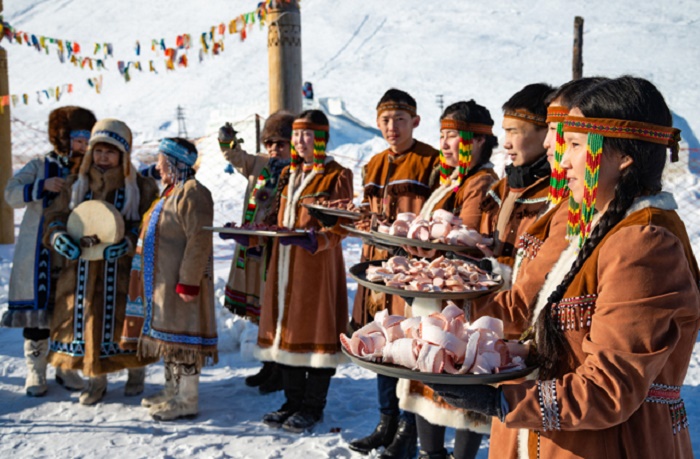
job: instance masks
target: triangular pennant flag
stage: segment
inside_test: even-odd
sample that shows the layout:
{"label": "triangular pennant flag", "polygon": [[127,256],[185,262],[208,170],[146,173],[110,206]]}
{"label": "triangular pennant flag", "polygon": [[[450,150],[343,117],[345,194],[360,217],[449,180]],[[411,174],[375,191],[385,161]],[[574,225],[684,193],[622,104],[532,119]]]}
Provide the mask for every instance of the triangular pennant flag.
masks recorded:
{"label": "triangular pennant flag", "polygon": [[150,60],[149,63],[149,72],[152,72],[157,73],[156,68],[155,70],[154,64],[152,60]]}
{"label": "triangular pennant flag", "polygon": [[29,104],[28,103],[29,98],[27,94],[23,94],[22,97],[24,104],[25,105]]}
{"label": "triangular pennant flag", "polygon": [[113,55],[113,45],[110,43],[106,43],[105,46],[106,51],[106,55],[112,57]]}
{"label": "triangular pennant flag", "polygon": [[73,53],[80,53],[80,45],[76,42],[74,42],[73,45]]}
{"label": "triangular pennant flag", "polygon": [[137,39],[135,46],[135,52],[136,56],[140,56],[141,46],[139,41]]}
{"label": "triangular pennant flag", "polygon": [[94,51],[93,54],[97,54],[101,49],[101,45],[99,43],[95,43]]}
{"label": "triangular pennant flag", "polygon": [[187,67],[188,63],[187,56],[183,54],[180,58],[178,64],[179,66],[183,67]]}
{"label": "triangular pennant flag", "polygon": [[73,91],[73,86],[72,84],[68,84],[67,87],[67,93],[71,94]]}
{"label": "triangular pennant flag", "polygon": [[237,33],[237,21],[238,20],[234,19],[229,23],[229,32],[230,34],[234,34]]}
{"label": "triangular pennant flag", "polygon": [[221,23],[218,30],[220,35],[224,35],[226,30],[226,27],[224,23]]}
{"label": "triangular pennant flag", "polygon": [[19,96],[17,95],[12,95],[11,98],[12,102],[12,106],[15,107],[17,104],[19,100]]}

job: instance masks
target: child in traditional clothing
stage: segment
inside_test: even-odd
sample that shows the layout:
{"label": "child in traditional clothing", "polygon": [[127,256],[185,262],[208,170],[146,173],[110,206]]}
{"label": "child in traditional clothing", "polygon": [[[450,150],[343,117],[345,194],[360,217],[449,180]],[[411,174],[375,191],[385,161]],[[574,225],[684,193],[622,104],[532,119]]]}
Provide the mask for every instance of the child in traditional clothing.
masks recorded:
{"label": "child in traditional clothing", "polygon": [[[472,228],[478,228],[481,220],[480,205],[492,185],[498,180],[490,160],[493,149],[498,143],[492,131],[494,123],[488,110],[472,100],[467,102],[458,102],[447,107],[441,118],[440,143],[440,164],[436,170],[440,177],[440,185],[427,200],[420,212],[420,217],[428,220],[437,209],[447,210],[462,219],[462,223]],[[478,451],[483,434],[490,431],[490,420],[481,414],[455,409],[433,394],[432,390],[418,381],[400,380],[398,385],[399,407],[416,415],[417,432],[421,447],[419,458],[432,459],[444,459],[448,456],[444,444],[446,427],[456,428],[453,457],[457,459],[474,458]],[[428,300],[416,298],[412,305],[412,316],[428,315],[441,310],[445,305],[441,300]],[[409,247],[404,248],[413,254],[424,257],[435,257],[435,251],[426,251]]]}
{"label": "child in traditional clothing", "polygon": [[[54,305],[55,285],[62,262],[52,257],[50,249],[43,246],[41,242],[43,233],[44,211],[66,186],[66,180],[71,172],[76,173],[88,145],[91,130],[96,120],[92,111],[76,106],[68,106],[54,109],[49,116],[49,138],[54,150],[43,157],[31,160],[8,181],[5,191],[5,201],[14,208],[27,207],[20,228],[19,236],[15,249],[10,279],[8,309],[2,317],[2,326],[23,328],[24,350],[28,371],[25,383],[26,394],[30,396],[42,396],[47,392],[46,372],[50,332],[50,315]],[[56,381],[70,390],[81,390],[85,383],[76,372],[56,367]]]}
{"label": "child in traditional clothing", "polygon": [[165,388],[158,393],[142,400],[142,405],[149,408],[149,414],[157,420],[173,420],[178,418],[195,416],[198,412],[199,379],[202,366],[218,362],[213,281],[212,233],[202,228],[213,224],[213,202],[210,191],[196,180],[193,168],[198,156],[196,147],[186,139],[168,138],[160,142],[157,167],[166,188],[144,217],[129,289],[129,310],[122,337],[122,348],[131,348],[137,343],[139,356],[144,359],[163,358],[165,365]]}
{"label": "child in traditional clothing", "polygon": [[274,239],[260,320],[257,355],[263,361],[274,361],[281,367],[286,401],[279,410],[266,414],[263,419],[266,424],[295,432],[301,432],[311,428],[322,419],[331,378],[337,366],[345,360],[341,350],[339,335],[346,330],[348,313],[345,268],[341,244],[342,236],[321,227],[302,204],[352,199],[353,172],[341,166],[324,152],[329,138],[329,121],[322,111],[312,110],[302,113],[293,123],[291,165],[282,172],[279,187],[278,225],[288,228],[307,230],[305,234]]}
{"label": "child in traditional clothing", "polygon": [[[382,97],[377,106],[377,124],[384,138],[390,144],[388,149],[372,157],[365,167],[363,176],[364,190],[363,204],[372,211],[393,221],[399,213],[408,212],[419,213],[434,187],[430,180],[432,172],[440,157],[437,150],[413,138],[413,131],[420,123],[415,99],[406,92],[391,88]],[[397,378],[378,375],[377,382],[380,411],[380,421],[373,432],[367,436],[349,443],[350,448],[364,454],[383,446],[388,448],[384,454],[388,457],[403,457],[416,450],[416,434],[414,416],[409,413],[401,416],[396,395]],[[392,314],[405,315],[405,301],[399,297],[377,292],[358,286],[354,302],[351,325],[356,329],[371,321],[376,312],[387,309]],[[388,258],[387,252],[363,243],[361,262]]]}
{"label": "child in traditional clothing", "polygon": [[[570,243],[554,263],[534,305],[518,301],[504,307],[499,315],[507,328],[522,317],[535,317],[535,340],[540,366],[537,378],[494,386],[431,386],[452,405],[493,416],[490,456],[495,458],[538,457],[692,457],[692,447],[684,405],[680,393],[696,340],[700,321],[699,271],[686,230],[675,210],[677,205],[672,195],[661,190],[667,146],[671,148],[671,162],[678,159],[679,130],[672,128],[672,115],[659,91],[649,82],[639,78],[623,77],[601,82],[577,97],[562,125],[567,147],[561,162],[573,200],[581,206],[579,212],[571,212],[570,225],[578,230],[570,235]],[[533,265],[551,250],[547,240],[532,261]]]}
{"label": "child in traditional clothing", "polygon": [[[137,395],[143,391],[145,373],[144,364],[133,352],[121,351],[118,346],[118,332],[122,328],[126,310],[126,295],[129,283],[129,270],[137,239],[137,233],[141,218],[157,194],[157,186],[153,180],[141,177],[130,162],[132,135],[127,125],[116,119],[102,119],[93,128],[88,150],[77,175],[69,178],[72,189],[64,189],[47,210],[44,228],[44,243],[66,259],[66,265],[61,271],[56,290],[56,305],[51,324],[50,362],[57,367],[75,370],[79,369],[90,378],[88,386],[80,395],[80,404],[91,405],[102,399],[107,389],[107,374],[127,368],[130,372],[124,394]],[[122,240],[105,247],[99,259],[82,258],[82,251],[95,242],[87,236],[75,241],[68,233],[67,223],[70,211],[83,202],[97,200],[111,204],[124,222],[124,236]]]}
{"label": "child in traditional clothing", "polygon": [[[275,225],[277,221],[275,199],[280,173],[290,163],[292,124],[295,118],[291,113],[280,111],[271,115],[266,121],[261,134],[261,139],[268,153],[255,155],[245,152],[235,140],[235,135],[230,124],[223,126],[219,133],[219,142],[223,154],[236,170],[248,180],[245,197],[242,223]],[[261,305],[270,252],[270,245],[247,247],[238,244],[235,249],[228,282],[225,291],[225,306],[232,312],[248,319],[256,325],[259,321]],[[245,379],[245,383],[252,387],[259,387],[260,393],[265,394],[282,389],[281,373],[274,362],[264,362],[261,371]],[[233,239],[230,234],[220,233],[221,239]]]}

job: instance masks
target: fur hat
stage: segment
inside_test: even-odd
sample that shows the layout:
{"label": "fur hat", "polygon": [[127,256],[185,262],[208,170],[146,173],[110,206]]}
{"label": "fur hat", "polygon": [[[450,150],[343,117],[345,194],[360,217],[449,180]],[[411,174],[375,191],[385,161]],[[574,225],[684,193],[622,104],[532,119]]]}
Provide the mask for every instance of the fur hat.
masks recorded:
{"label": "fur hat", "polygon": [[100,143],[105,143],[116,147],[122,154],[122,163],[125,182],[125,202],[121,212],[127,220],[140,220],[138,212],[140,195],[136,179],[136,169],[131,163],[130,155],[132,143],[132,133],[128,126],[122,121],[115,119],[102,119],[95,124],[92,130],[88,149],[80,167],[78,180],[74,183],[71,204],[71,209],[82,202],[89,187],[89,180],[88,175],[93,162],[92,155],[95,146]]}
{"label": "fur hat", "polygon": [[55,109],[50,113],[48,124],[48,134],[49,140],[53,146],[56,153],[63,156],[69,156],[71,152],[71,142],[70,135],[71,131],[82,130],[91,131],[96,122],[95,116],[91,111],[81,107],[75,106],[66,106]]}
{"label": "fur hat", "polygon": [[292,133],[292,125],[295,118],[294,115],[289,112],[283,110],[274,113],[267,118],[261,136],[261,142],[284,140],[291,141]]}

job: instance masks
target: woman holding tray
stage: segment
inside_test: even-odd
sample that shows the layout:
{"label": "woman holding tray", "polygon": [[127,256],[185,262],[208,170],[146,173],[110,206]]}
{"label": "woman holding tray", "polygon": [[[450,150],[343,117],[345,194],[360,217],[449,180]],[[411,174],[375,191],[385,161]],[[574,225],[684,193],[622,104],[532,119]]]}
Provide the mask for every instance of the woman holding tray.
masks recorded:
{"label": "woman holding tray", "polygon": [[[436,210],[441,209],[454,213],[470,228],[478,228],[481,220],[480,204],[497,178],[490,160],[493,148],[497,145],[497,139],[492,132],[493,122],[489,110],[471,100],[457,102],[447,107],[441,117],[440,146],[440,162],[433,173],[440,175],[440,185],[427,200],[420,211],[420,218],[429,219]],[[459,459],[476,457],[483,434],[489,432],[490,420],[483,415],[453,408],[435,395],[431,389],[416,381],[400,380],[397,391],[400,395],[400,407],[407,411],[416,413],[417,429],[421,447],[421,458],[444,458],[448,455],[444,447],[445,427],[456,428],[454,458]],[[432,301],[434,310],[424,310],[416,299],[412,311],[414,315],[436,311],[445,305]],[[426,251],[405,247],[411,254],[423,256],[435,256],[435,251]]]}
{"label": "woman holding tray", "polygon": [[[532,457],[693,457],[685,409],[680,393],[700,324],[699,270],[684,226],[677,214],[674,196],[662,191],[661,180],[668,146],[672,152],[671,161],[677,160],[679,133],[672,127],[672,116],[660,92],[649,82],[639,78],[623,77],[598,83],[577,98],[562,125],[567,146],[562,162],[573,199],[582,206],[580,213],[573,213],[569,223],[580,229],[550,271],[533,308],[519,303],[499,312],[503,320],[511,322],[530,316],[536,319],[535,339],[541,367],[536,379],[505,384],[499,387],[430,385],[451,404],[499,418],[493,422],[490,456],[501,458]],[[531,263],[549,250],[545,242]]]}
{"label": "woman holding tray", "polygon": [[353,199],[353,176],[351,171],[341,166],[324,152],[329,136],[329,121],[321,111],[311,110],[302,113],[293,123],[291,165],[282,171],[278,188],[278,224],[286,228],[307,230],[306,234],[274,238],[271,257],[260,316],[257,356],[260,360],[276,362],[281,367],[286,401],[279,410],[266,414],[263,419],[266,424],[295,432],[307,430],[321,420],[331,379],[338,364],[344,362],[339,339],[340,333],[346,330],[348,312],[345,268],[341,244],[342,236],[320,227],[318,221],[310,216],[303,203],[321,203],[343,199]]}

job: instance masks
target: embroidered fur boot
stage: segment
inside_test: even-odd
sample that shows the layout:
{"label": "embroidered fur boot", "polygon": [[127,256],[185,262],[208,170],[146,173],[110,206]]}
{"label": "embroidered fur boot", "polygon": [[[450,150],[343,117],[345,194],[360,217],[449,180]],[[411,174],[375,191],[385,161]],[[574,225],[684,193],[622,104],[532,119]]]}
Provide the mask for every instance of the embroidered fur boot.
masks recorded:
{"label": "embroidered fur boot", "polygon": [[174,376],[177,381],[178,389],[176,395],[163,403],[150,407],[149,414],[155,419],[161,421],[166,421],[175,420],[181,418],[194,418],[198,413],[198,404],[199,372],[195,365],[177,364],[174,372]]}
{"label": "embroidered fur boot", "polygon": [[84,405],[94,405],[102,399],[106,393],[107,387],[107,375],[100,375],[98,376],[89,378],[86,389],[81,392],[79,399],[80,403]]}
{"label": "embroidered fur boot", "polygon": [[77,370],[63,369],[56,367],[55,379],[57,383],[66,389],[70,391],[75,391],[82,390],[86,387],[86,382],[80,375]]}
{"label": "embroidered fur boot", "polygon": [[48,389],[46,378],[46,374],[48,351],[48,339],[40,340],[37,341],[33,340],[25,339],[24,344],[24,353],[27,365],[27,376],[25,382],[25,391],[28,396],[37,397],[45,395]]}
{"label": "embroidered fur boot", "polygon": [[125,386],[124,393],[125,396],[133,396],[140,395],[144,390],[146,371],[145,367],[138,368],[128,368],[128,378]]}
{"label": "embroidered fur boot", "polygon": [[176,395],[178,388],[176,379],[173,376],[173,368],[175,364],[171,362],[164,362],[164,370],[165,384],[162,390],[151,396],[143,398],[141,402],[141,406],[148,408],[163,403]]}

